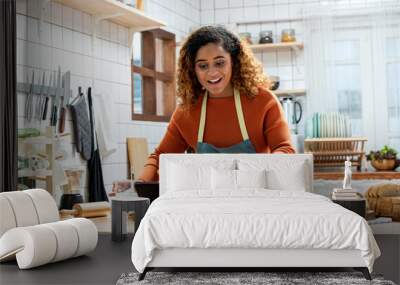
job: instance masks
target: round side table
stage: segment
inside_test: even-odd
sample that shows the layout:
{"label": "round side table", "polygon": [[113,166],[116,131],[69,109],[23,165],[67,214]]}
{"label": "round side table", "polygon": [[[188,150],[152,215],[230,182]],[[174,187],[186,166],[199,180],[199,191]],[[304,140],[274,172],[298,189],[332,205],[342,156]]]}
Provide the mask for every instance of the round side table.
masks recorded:
{"label": "round side table", "polygon": [[141,197],[123,197],[115,197],[111,199],[112,213],[112,241],[122,241],[126,238],[127,230],[127,221],[128,211],[135,211],[135,233],[138,228],[142,219],[144,216],[150,204],[150,199]]}

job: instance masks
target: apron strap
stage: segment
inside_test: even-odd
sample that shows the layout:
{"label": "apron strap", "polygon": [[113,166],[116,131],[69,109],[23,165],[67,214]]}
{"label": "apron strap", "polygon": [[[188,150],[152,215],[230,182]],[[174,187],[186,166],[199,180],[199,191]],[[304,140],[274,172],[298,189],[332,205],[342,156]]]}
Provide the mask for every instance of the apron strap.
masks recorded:
{"label": "apron strap", "polygon": [[239,123],[240,129],[243,139],[244,140],[248,140],[249,138],[245,124],[242,108],[239,91],[236,88],[234,91],[235,103],[236,111]]}
{"label": "apron strap", "polygon": [[[240,130],[243,138],[243,140],[248,140],[249,138],[245,124],[242,108],[241,104],[240,95],[239,91],[235,89],[234,92],[235,107],[239,123]],[[200,120],[198,132],[198,139],[197,141],[201,143],[203,142],[204,131],[206,118],[206,108],[207,104],[208,92],[206,91],[204,96],[203,98],[201,110]]]}
{"label": "apron strap", "polygon": [[206,108],[207,102],[208,92],[206,91],[204,96],[203,99],[201,111],[201,115],[200,120],[198,132],[198,142],[202,143],[203,141],[204,131],[205,127],[206,113]]}

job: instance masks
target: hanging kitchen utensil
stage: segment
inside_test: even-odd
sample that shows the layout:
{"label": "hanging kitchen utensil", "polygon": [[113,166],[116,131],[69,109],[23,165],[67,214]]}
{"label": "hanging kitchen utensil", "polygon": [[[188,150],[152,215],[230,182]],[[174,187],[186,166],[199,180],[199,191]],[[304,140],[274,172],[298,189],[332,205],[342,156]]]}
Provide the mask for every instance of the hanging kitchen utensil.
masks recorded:
{"label": "hanging kitchen utensil", "polygon": [[48,104],[50,97],[50,90],[52,85],[53,73],[50,73],[49,83],[48,86],[47,91],[45,95],[46,95],[43,103],[42,114],[42,120],[46,120],[47,118]]}
{"label": "hanging kitchen utensil", "polygon": [[42,110],[45,97],[45,72],[43,72],[41,83],[39,96],[38,97],[36,101],[35,110],[35,119],[39,120],[40,121],[42,117]]}
{"label": "hanging kitchen utensil", "polygon": [[34,77],[34,71],[32,71],[32,78],[30,88],[28,93],[27,100],[25,104],[25,114],[26,120],[30,122],[32,118],[33,106],[33,95]]}
{"label": "hanging kitchen utensil", "polygon": [[62,94],[61,79],[61,69],[59,65],[58,69],[57,78],[57,82],[56,93],[52,108],[52,110],[50,122],[50,126],[56,126],[57,123],[58,111]]}
{"label": "hanging kitchen utensil", "polygon": [[62,106],[60,111],[59,133],[63,133],[65,128],[65,126],[66,108],[69,103],[70,95],[71,95],[70,88],[70,71],[67,71],[63,77],[63,83],[64,93]]}

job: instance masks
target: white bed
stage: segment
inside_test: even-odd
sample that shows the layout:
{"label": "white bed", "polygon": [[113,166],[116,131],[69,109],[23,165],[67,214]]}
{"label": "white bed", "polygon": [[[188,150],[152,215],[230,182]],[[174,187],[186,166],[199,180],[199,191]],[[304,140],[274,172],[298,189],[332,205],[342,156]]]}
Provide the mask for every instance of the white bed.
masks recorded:
{"label": "white bed", "polygon": [[149,269],[156,267],[309,267],[352,267],[360,269],[368,279],[375,260],[381,254],[366,220],[336,204],[325,197],[312,193],[312,155],[221,154],[169,154],[160,156],[160,197],[153,202],[137,230],[132,246],[132,261],[137,270],[142,273],[141,280]]}

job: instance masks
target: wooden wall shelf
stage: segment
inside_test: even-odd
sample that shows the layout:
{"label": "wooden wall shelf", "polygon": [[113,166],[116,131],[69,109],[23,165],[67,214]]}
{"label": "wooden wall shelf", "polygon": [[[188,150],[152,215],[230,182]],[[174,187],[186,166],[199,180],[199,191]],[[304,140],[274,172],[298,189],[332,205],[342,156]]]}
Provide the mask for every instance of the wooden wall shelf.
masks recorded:
{"label": "wooden wall shelf", "polygon": [[136,32],[154,29],[167,25],[163,22],[155,19],[146,15],[142,11],[124,4],[115,0],[52,0],[58,3],[89,14],[102,19],[108,19],[113,22],[131,29]]}
{"label": "wooden wall shelf", "polygon": [[[378,179],[387,180],[396,179],[400,179],[400,172],[398,171],[381,171],[359,172],[355,172],[355,170],[352,174],[352,180],[361,180]],[[314,179],[333,180],[342,180],[344,177],[343,171],[341,172],[318,172],[314,171]]]}
{"label": "wooden wall shelf", "polygon": [[298,96],[302,96],[306,94],[306,90],[304,89],[291,89],[289,90],[278,90],[272,91],[276,96],[280,97],[289,95]]}
{"label": "wooden wall shelf", "polygon": [[299,21],[303,21],[303,18],[301,17],[284,17],[280,18],[265,20],[258,20],[244,21],[240,21],[236,23],[237,27],[239,25],[243,25],[260,24],[266,24],[271,23],[286,22]]}
{"label": "wooden wall shelf", "polygon": [[254,44],[250,45],[250,47],[253,51],[257,52],[260,51],[269,51],[285,49],[292,49],[296,51],[302,50],[304,46],[303,43],[295,42],[290,42],[288,43],[280,43],[260,44]]}

